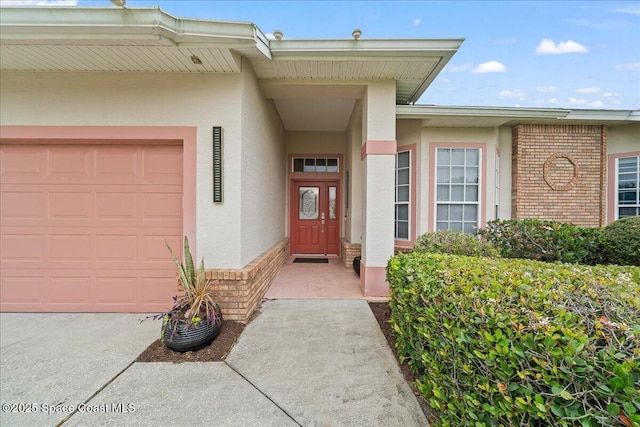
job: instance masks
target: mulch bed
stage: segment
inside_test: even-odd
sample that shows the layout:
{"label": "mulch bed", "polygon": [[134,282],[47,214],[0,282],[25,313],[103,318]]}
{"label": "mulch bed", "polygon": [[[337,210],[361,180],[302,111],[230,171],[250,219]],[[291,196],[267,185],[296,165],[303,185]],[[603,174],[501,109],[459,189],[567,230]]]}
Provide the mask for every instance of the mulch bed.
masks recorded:
{"label": "mulch bed", "polygon": [[[168,349],[158,340],[154,342],[137,358],[135,362],[170,362],[174,363],[191,362],[212,362],[224,360],[237,341],[246,325],[240,322],[224,321],[220,334],[211,344],[195,351],[181,353]],[[398,360],[394,337],[389,323],[390,315],[390,309],[387,302],[370,302],[369,305],[386,339],[389,346]],[[418,402],[429,422],[433,424],[437,418],[428,403],[412,383],[417,378],[406,363],[401,363],[400,367],[405,379],[415,394]],[[160,334],[161,323],[158,321],[158,334]],[[258,314],[256,312],[251,320]]]}
{"label": "mulch bed", "polygon": [[[220,361],[224,359],[231,349],[246,326],[243,323],[231,321],[224,321],[220,333],[212,343],[195,351],[190,351],[182,353],[165,348],[159,339],[154,342],[141,354],[137,357],[136,362],[171,362],[175,363],[188,362],[205,362]],[[158,333],[160,336],[161,323],[162,322],[158,321]]]}

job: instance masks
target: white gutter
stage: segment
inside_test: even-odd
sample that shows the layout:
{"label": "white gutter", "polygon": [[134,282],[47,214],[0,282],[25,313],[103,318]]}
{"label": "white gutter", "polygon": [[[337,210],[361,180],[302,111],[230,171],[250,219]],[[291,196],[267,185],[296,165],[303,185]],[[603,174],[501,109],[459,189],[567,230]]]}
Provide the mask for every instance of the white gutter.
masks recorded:
{"label": "white gutter", "polygon": [[269,58],[267,38],[251,23],[178,18],[167,13],[158,8],[76,8],[54,7],[23,7],[19,8],[4,7],[0,8],[0,44],[18,44],[38,42],[45,44],[53,43],[57,40],[64,40],[72,44],[74,40],[91,40],[102,44],[106,41],[129,40],[140,41],[143,45],[145,40],[161,40],[178,47],[217,47],[222,48],[255,47]]}
{"label": "white gutter", "polygon": [[473,117],[500,118],[518,120],[536,120],[545,119],[587,121],[640,122],[640,110],[581,110],[538,108],[504,107],[457,107],[421,105],[397,105],[396,110],[396,117],[406,119],[423,119],[437,117],[453,117],[466,118]]}

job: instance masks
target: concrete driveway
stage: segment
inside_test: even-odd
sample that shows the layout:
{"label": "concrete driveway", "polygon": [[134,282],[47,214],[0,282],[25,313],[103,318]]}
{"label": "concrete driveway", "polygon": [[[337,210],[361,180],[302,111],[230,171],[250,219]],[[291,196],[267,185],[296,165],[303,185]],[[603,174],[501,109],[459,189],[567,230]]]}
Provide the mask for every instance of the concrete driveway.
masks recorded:
{"label": "concrete driveway", "polygon": [[0,426],[100,426],[123,425],[132,426],[197,425],[240,426],[422,426],[429,425],[406,382],[365,300],[275,300],[264,302],[259,316],[246,328],[225,362],[185,363],[134,363],[135,358],[159,336],[160,322],[138,322],[144,315],[130,314],[0,314],[0,398],[2,402]]}

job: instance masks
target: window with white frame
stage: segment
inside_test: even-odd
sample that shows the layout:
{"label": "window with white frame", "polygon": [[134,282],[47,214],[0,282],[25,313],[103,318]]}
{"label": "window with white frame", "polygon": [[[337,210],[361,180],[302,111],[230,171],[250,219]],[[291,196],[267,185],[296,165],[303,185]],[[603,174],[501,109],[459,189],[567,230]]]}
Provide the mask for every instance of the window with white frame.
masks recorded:
{"label": "window with white frame", "polygon": [[411,170],[411,151],[401,151],[396,154],[395,195],[395,209],[394,236],[396,240],[409,240],[410,232],[410,218]]}
{"label": "window with white frame", "polygon": [[437,148],[436,153],[436,230],[442,230],[449,229],[473,233],[477,230],[480,210],[480,148]]}
{"label": "window with white frame", "polygon": [[627,217],[640,215],[640,156],[635,156],[631,157],[624,157],[616,159],[616,187],[617,191],[616,196],[616,219]]}

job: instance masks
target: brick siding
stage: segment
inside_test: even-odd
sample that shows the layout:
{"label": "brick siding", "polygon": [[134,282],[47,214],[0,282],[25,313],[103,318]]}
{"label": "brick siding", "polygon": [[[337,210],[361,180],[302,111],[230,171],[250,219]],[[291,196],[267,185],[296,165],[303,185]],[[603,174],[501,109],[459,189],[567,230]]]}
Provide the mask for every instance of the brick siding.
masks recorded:
{"label": "brick siding", "polygon": [[341,257],[343,261],[346,268],[352,268],[353,264],[353,259],[357,256],[361,256],[361,244],[357,243],[351,243],[342,237],[341,242]]}
{"label": "brick siding", "polygon": [[215,290],[216,299],[222,310],[224,319],[238,321],[245,323],[249,320],[254,311],[259,307],[263,297],[280,269],[288,258],[289,250],[289,239],[287,237],[253,260],[242,269],[206,269],[206,278],[211,280],[211,285]]}
{"label": "brick siding", "polygon": [[512,219],[532,218],[572,223],[578,225],[596,227],[604,225],[605,215],[606,127],[593,125],[553,125],[523,124],[512,127],[513,154],[512,159]]}

